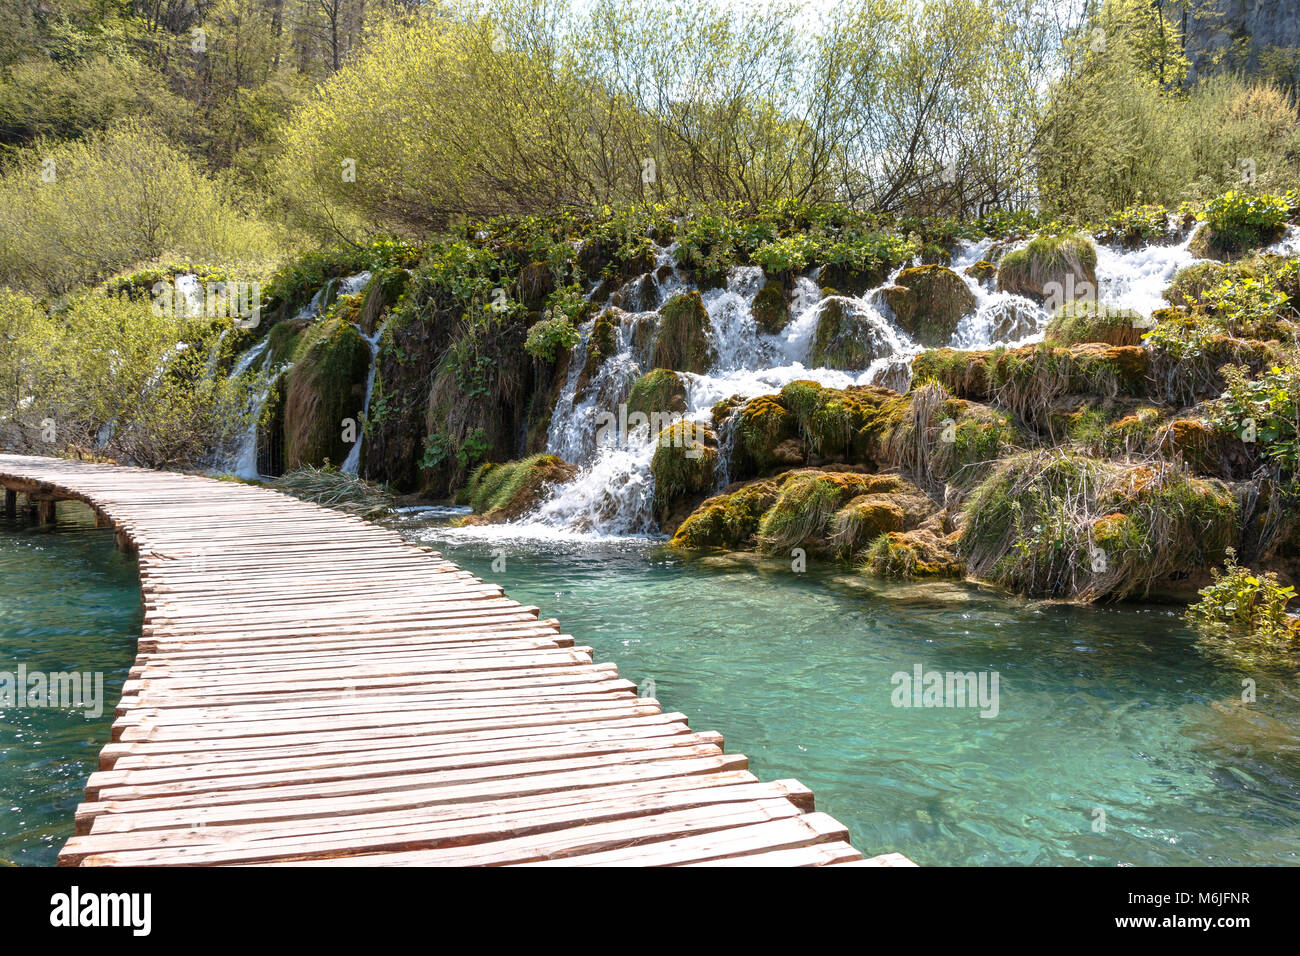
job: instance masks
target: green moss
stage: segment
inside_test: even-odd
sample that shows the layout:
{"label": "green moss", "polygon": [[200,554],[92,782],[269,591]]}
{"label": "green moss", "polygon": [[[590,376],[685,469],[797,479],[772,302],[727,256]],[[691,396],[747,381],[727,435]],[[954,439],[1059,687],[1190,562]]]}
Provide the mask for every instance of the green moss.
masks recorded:
{"label": "green moss", "polygon": [[1060,236],[1038,236],[1022,248],[1006,253],[999,264],[997,289],[1025,296],[1040,302],[1051,299],[1056,307],[1073,298],[1086,297],[1086,292],[1095,292],[1097,288],[1096,268],[1097,258],[1095,245],[1081,234]]}
{"label": "green moss", "polygon": [[861,571],[879,577],[907,580],[930,578],[934,579],[960,577],[963,572],[962,562],[945,543],[934,536],[916,532],[886,532],[871,542],[859,567]]}
{"label": "green moss", "polygon": [[678,422],[659,433],[651,463],[651,472],[654,478],[654,505],[661,524],[668,524],[671,516],[689,502],[695,501],[713,486],[717,458],[716,437],[709,429],[686,422]]}
{"label": "green moss", "polygon": [[1013,456],[996,469],[969,497],[963,510],[960,546],[973,574],[1029,595],[1091,601],[1144,593],[1160,578],[1217,563],[1239,535],[1237,498],[1220,482],[1192,477],[1184,468],[1173,466],[1137,466],[1057,451]]}
{"label": "green moss", "polygon": [[834,547],[841,556],[848,560],[868,543],[888,532],[902,530],[905,519],[905,509],[885,494],[864,494],[854,498],[833,516],[830,528]]}
{"label": "green moss", "polygon": [[408,286],[410,275],[407,270],[400,268],[379,269],[374,273],[362,293],[362,302],[360,308],[359,323],[368,335],[379,327],[384,317],[397,303]]}
{"label": "green moss", "polygon": [[951,339],[962,317],[976,307],[976,298],[957,273],[941,265],[923,265],[903,270],[896,279],[895,285],[885,290],[885,297],[900,327],[919,344],[930,346],[943,345]]}
{"label": "green moss", "polygon": [[650,417],[656,413],[682,413],[686,411],[686,388],[685,383],[677,372],[667,369],[654,369],[635,380],[626,403],[629,415],[640,413]]}
{"label": "green moss", "polygon": [[784,478],[758,480],[746,485],[735,491],[708,499],[679,526],[671,541],[672,546],[689,550],[754,548],[761,516],[777,501],[779,486]]}
{"label": "green moss", "polygon": [[658,327],[653,349],[652,362],[653,367],[698,373],[704,373],[712,364],[715,357],[708,335],[709,319],[699,292],[693,291],[675,296],[660,309]]}
{"label": "green moss", "polygon": [[343,441],[343,421],[353,418],[359,433],[362,415],[361,406],[370,359],[369,349],[355,328],[337,317],[313,324],[301,337],[296,348],[293,366],[286,375],[284,415],[285,426],[285,468],[291,470],[308,465],[321,465],[327,460],[338,465],[345,460],[352,444]]}
{"label": "green moss", "polygon": [[750,475],[763,473],[775,465],[788,463],[777,452],[785,442],[797,438],[797,418],[772,396],[761,396],[746,403],[736,414],[733,437],[733,457],[731,463],[733,475]]}
{"label": "green moss", "polygon": [[996,278],[997,272],[997,267],[993,263],[986,260],[980,260],[965,269],[965,274],[981,282],[992,280]]}
{"label": "green moss", "polygon": [[843,297],[829,297],[822,300],[810,358],[813,366],[846,370],[863,370],[873,361],[889,352],[891,346],[869,316],[861,313],[851,300]]}
{"label": "green moss", "polygon": [[469,523],[489,523],[513,520],[533,510],[540,502],[543,494],[548,488],[569,480],[578,472],[576,467],[551,454],[538,454],[522,460],[502,463],[486,463],[477,467],[472,474],[468,485],[466,499],[473,509],[477,520]]}
{"label": "green moss", "polygon": [[1101,305],[1089,300],[1078,300],[1062,305],[1056,312],[1047,326],[1045,338],[1058,344],[1069,345],[1084,343],[1103,343],[1116,346],[1136,346],[1141,344],[1141,334],[1142,316],[1136,311]]}
{"label": "green moss", "polygon": [[776,334],[782,331],[789,323],[791,316],[784,289],[781,283],[769,280],[755,297],[751,307],[752,314],[759,329],[766,334]]}
{"label": "green moss", "polygon": [[777,500],[761,519],[758,530],[758,549],[765,553],[784,552],[799,545],[813,551],[824,552],[830,549],[829,523],[832,516],[851,498],[864,492],[870,484],[870,476],[852,473],[796,473],[782,485]]}

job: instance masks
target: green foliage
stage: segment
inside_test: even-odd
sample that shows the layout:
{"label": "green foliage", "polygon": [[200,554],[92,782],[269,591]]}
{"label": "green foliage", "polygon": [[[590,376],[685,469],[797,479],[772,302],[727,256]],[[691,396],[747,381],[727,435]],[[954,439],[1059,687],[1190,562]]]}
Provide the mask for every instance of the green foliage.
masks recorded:
{"label": "green foliage", "polygon": [[216,184],[185,156],[139,125],[127,124],[76,143],[58,144],[43,142],[23,151],[0,181],[0,283],[39,294],[60,295],[136,264],[165,257],[225,263],[264,262],[280,253],[280,232],[254,217],[242,215]]}
{"label": "green foliage", "polygon": [[1258,574],[1236,563],[1234,552],[1229,551],[1224,568],[1212,570],[1213,583],[1199,591],[1199,600],[1186,610],[1185,619],[1208,639],[1226,643],[1233,657],[1249,660],[1257,659],[1261,651],[1275,659],[1279,657],[1289,663],[1300,646],[1300,631],[1295,617],[1287,612],[1296,595],[1295,588],[1282,585],[1274,572]]}
{"label": "green foliage", "polygon": [[1280,237],[1291,214],[1293,200],[1280,196],[1264,194],[1249,194],[1236,190],[1229,190],[1208,202],[1198,217],[1204,220],[1209,231],[1206,241],[1207,250],[1222,254],[1233,254],[1271,242]]}
{"label": "green foliage", "polygon": [[1092,230],[1099,241],[1129,249],[1134,249],[1149,244],[1171,240],[1177,233],[1170,228],[1171,213],[1164,206],[1156,204],[1142,204],[1128,207],[1112,214]]}
{"label": "green foliage", "polygon": [[561,316],[540,320],[530,327],[524,347],[529,354],[540,361],[553,362],[562,354],[570,350],[581,341],[581,335],[567,316]]}
{"label": "green foliage", "polygon": [[1274,366],[1253,379],[1241,366],[1230,366],[1223,369],[1226,386],[1224,394],[1211,405],[1212,422],[1218,427],[1227,430],[1249,444],[1257,443],[1263,454],[1285,474],[1296,474],[1300,466],[1300,369],[1294,361],[1284,365]]}
{"label": "green foliage", "polygon": [[252,375],[235,378],[205,374],[209,363],[231,360],[230,344],[217,341],[223,324],[154,314],[149,302],[86,292],[71,298],[59,312],[51,313],[27,296],[0,290],[0,446],[31,453],[103,456],[146,467],[204,467],[216,454],[232,449],[248,426]]}

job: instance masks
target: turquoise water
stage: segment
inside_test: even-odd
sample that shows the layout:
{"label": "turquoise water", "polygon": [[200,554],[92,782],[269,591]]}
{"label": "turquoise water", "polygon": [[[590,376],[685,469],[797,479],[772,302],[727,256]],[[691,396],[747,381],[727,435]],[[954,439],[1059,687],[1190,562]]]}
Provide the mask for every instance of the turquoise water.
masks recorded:
{"label": "turquoise water", "polygon": [[[411,516],[400,527],[527,604],[534,604],[632,681],[652,680],[664,709],[686,712],[695,728],[722,731],[729,751],[745,753],[762,779],[796,777],[814,790],[818,807],[849,826],[855,845],[867,852],[901,851],[921,864],[1279,864],[1300,862],[1300,702],[1295,675],[1245,674],[1203,656],[1171,607],[1128,606],[1095,609],[1034,605],[964,586],[864,586],[863,580],[816,570],[794,575],[788,567],[724,570],[681,559],[649,542],[467,540]],[[894,673],[927,670],[998,673],[998,715],[986,719],[974,708],[900,708],[892,705]],[[1257,703],[1241,705],[1244,677],[1256,679]]]}
{"label": "turquoise water", "polygon": [[141,619],[136,563],[115,550],[112,530],[94,529],[89,510],[72,502],[59,503],[59,523],[55,529],[24,526],[0,519],[0,671],[15,673],[20,663],[30,672],[103,672],[103,714],[92,720],[82,708],[0,708],[0,864],[52,865],[63,842],[72,835],[74,807],[84,798],[85,778],[95,769],[98,752],[107,741],[122,682],[134,656]]}
{"label": "turquoise water", "polygon": [[[855,845],[868,852],[901,851],[923,864],[1280,864],[1300,859],[1300,698],[1295,675],[1246,674],[1203,656],[1171,608],[1131,606],[1091,609],[1034,605],[960,585],[929,587],[883,586],[813,567],[801,575],[781,566],[724,568],[683,560],[650,542],[473,540],[411,518],[400,526],[525,603],[535,604],[632,681],[652,680],[665,709],[685,711],[695,728],[719,730],[763,779],[796,777],[815,790],[818,807],[849,826]],[[111,533],[88,527],[88,514],[64,503],[57,531],[0,525],[0,670],[103,671],[105,713],[94,721],[79,710],[9,709],[0,714],[0,863],[49,864],[71,831],[73,811],[105,740],[140,625],[135,563],[113,549]],[[901,708],[893,706],[894,673],[922,670],[987,672],[998,676],[998,716],[983,719],[978,708]],[[1256,680],[1258,701],[1246,707],[1239,701],[1246,676]]]}

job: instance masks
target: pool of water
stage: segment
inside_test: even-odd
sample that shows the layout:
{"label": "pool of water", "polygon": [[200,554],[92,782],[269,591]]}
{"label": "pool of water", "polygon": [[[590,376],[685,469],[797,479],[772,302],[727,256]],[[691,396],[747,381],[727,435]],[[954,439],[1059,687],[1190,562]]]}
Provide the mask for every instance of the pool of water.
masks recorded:
{"label": "pool of water", "polygon": [[[729,751],[745,753],[762,779],[797,778],[814,790],[818,807],[849,826],[854,844],[867,853],[900,851],[922,864],[1071,864],[1116,865],[1280,864],[1300,861],[1300,699],[1295,674],[1244,672],[1202,654],[1174,608],[1154,606],[1083,608],[1031,604],[964,585],[888,586],[812,565],[802,574],[783,566],[726,568],[682,560],[650,540],[519,540],[507,529],[447,529],[444,516],[410,514],[395,523],[409,537],[431,544],[475,574],[504,585],[512,598],[535,606],[635,682],[651,681],[664,709],[686,712],[695,728],[722,731]],[[981,672],[998,677],[997,716],[982,717],[991,707],[895,707],[896,673],[913,674],[918,664],[924,672]],[[1254,680],[1256,702],[1243,705],[1243,680]]]}
{"label": "pool of water", "polygon": [[112,530],[94,529],[90,511],[74,502],[59,503],[59,522],[55,528],[35,528],[0,519],[0,671],[16,676],[22,664],[28,673],[103,674],[101,715],[92,718],[94,678],[87,684],[83,706],[17,706],[16,698],[0,708],[0,865],[53,865],[59,848],[72,835],[74,807],[83,799],[86,777],[95,769],[98,752],[109,739],[113,710],[135,651],[142,617],[135,561],[115,550]]}

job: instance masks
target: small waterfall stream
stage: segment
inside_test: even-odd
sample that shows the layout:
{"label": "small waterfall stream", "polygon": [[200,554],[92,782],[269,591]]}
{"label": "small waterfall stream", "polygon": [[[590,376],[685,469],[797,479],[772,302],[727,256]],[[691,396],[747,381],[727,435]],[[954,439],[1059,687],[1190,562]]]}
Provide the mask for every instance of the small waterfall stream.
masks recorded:
{"label": "small waterfall stream", "polygon": [[360,421],[356,424],[358,429],[355,441],[341,467],[342,473],[354,476],[358,474],[362,444],[364,439],[364,420],[369,413],[370,402],[376,375],[379,343],[387,324],[386,320],[370,336],[366,336],[360,326],[352,325],[369,347],[370,361]]}
{"label": "small waterfall stream", "polygon": [[[514,525],[516,531],[540,535],[581,533],[605,536],[656,533],[652,512],[653,480],[649,469],[656,442],[646,426],[597,441],[602,413],[616,413],[637,377],[649,371],[656,313],[624,313],[618,326],[618,349],[580,390],[586,340],[593,331],[594,319],[582,330],[585,343],[575,347],[566,382],[550,422],[547,451],[582,466],[577,477],[553,490],[550,499]],[[855,298],[840,300],[866,327],[881,357],[856,372],[814,366],[811,357],[817,324],[830,299],[823,299],[814,274],[798,277],[791,295],[791,321],[779,335],[765,335],[755,324],[751,306],[766,280],[759,266],[733,267],[723,288],[702,293],[716,360],[705,374],[680,373],[687,386],[685,421],[711,426],[713,404],[733,396],[747,399],[775,392],[791,381],[806,379],[837,389],[856,384],[907,385],[911,358],[922,349],[897,326],[881,292],[894,282],[901,267],[880,287]],[[994,241],[959,242],[950,264],[973,294],[976,305],[960,322],[948,347],[968,350],[1040,342],[1051,315],[1042,305],[966,275],[966,268],[990,255]],[[1098,301],[1135,310],[1145,316],[1167,304],[1162,295],[1176,271],[1195,261],[1189,236],[1177,245],[1153,245],[1129,252],[1098,245]],[[674,266],[668,278],[656,280],[658,306],[688,286]],[[671,247],[657,248],[657,265],[672,264]],[[725,426],[718,437],[722,451],[731,439]],[[726,486],[725,462],[719,466],[718,488]]]}

